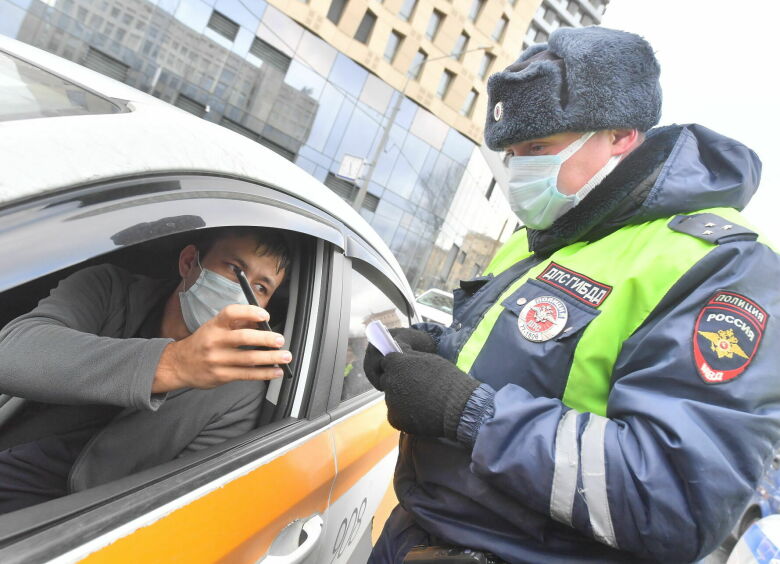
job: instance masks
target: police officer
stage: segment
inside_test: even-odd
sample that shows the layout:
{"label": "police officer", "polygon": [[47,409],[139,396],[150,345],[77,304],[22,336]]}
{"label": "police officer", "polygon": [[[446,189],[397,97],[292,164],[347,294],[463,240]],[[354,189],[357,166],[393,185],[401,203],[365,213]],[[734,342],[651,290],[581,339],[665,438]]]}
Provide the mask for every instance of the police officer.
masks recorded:
{"label": "police officer", "polygon": [[378,389],[385,391],[389,422],[402,432],[394,487],[399,501],[372,553],[371,562],[401,562],[413,545],[456,545],[487,551],[508,562],[692,562],[707,555],[725,538],[749,501],[780,432],[779,338],[778,257],[739,214],[758,186],[761,164],[750,148],[699,125],[655,127],[660,115],[659,67],[649,44],[634,34],[597,27],[556,30],[547,43],[531,46],[515,63],[490,78],[485,136],[488,147],[509,153],[509,201],[525,225],[498,252],[482,278],[460,283],[450,329],[428,324],[394,332],[406,353],[383,356],[370,348],[365,360],[366,373]]}

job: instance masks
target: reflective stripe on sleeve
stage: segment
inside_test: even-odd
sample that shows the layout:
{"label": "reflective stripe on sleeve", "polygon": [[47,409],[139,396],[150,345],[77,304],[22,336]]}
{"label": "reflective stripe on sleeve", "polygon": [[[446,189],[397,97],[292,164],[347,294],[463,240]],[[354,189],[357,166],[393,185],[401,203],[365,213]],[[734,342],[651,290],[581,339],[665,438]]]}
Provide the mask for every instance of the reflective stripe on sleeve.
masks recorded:
{"label": "reflective stripe on sleeve", "polygon": [[550,514],[556,520],[572,527],[572,515],[577,483],[579,467],[579,451],[577,443],[577,422],[579,413],[574,410],[568,410],[560,420],[556,434],[554,464],[554,471],[550,504]]}
{"label": "reflective stripe on sleeve", "polygon": [[591,413],[589,420],[581,439],[581,452],[582,478],[585,500],[588,508],[591,527],[597,540],[610,546],[617,548],[617,543],[611,518],[607,493],[605,457],[605,435],[608,419]]}

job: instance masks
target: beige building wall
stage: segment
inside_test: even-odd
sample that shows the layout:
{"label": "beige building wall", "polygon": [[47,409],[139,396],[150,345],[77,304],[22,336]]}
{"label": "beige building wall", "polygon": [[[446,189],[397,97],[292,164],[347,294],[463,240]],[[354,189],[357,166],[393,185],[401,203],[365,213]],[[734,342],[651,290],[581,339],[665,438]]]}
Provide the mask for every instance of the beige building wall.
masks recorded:
{"label": "beige building wall", "polygon": [[[410,19],[406,21],[398,14],[406,0],[349,0],[337,25],[326,18],[333,0],[267,0],[273,5],[398,90],[477,143],[481,145],[487,104],[486,79],[490,74],[506,67],[515,60],[521,51],[528,26],[540,4],[541,0],[499,0],[486,0],[476,20],[472,22],[468,16],[474,0],[418,0]],[[366,45],[353,38],[367,10],[371,10],[378,18]],[[383,56],[393,29],[405,37],[392,63]],[[428,62],[424,64],[419,79],[408,78],[408,73],[418,49],[426,51]],[[434,8],[446,16],[434,40],[427,39],[426,31]],[[456,76],[443,99],[436,96],[441,77],[446,68]],[[459,36],[464,31],[470,36],[466,51],[461,61],[451,55]],[[473,50],[484,46],[496,57],[483,80],[477,73],[486,50]],[[472,88],[478,93],[471,115],[463,115],[464,104]],[[492,37],[503,14],[509,21],[499,41]]]}

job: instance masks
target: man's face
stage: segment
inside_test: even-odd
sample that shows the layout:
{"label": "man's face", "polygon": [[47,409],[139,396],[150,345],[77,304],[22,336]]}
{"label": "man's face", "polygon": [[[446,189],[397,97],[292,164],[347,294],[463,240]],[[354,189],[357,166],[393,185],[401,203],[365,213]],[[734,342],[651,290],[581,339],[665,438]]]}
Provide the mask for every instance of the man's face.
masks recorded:
{"label": "man's face", "polygon": [[[557,181],[557,187],[562,194],[569,195],[577,192],[605,165],[611,156],[619,153],[613,140],[613,130],[605,130],[596,132],[579,150],[572,155],[562,164]],[[505,151],[513,156],[536,156],[557,154],[583,135],[579,132],[565,132],[538,139],[529,140],[509,145]]]}
{"label": "man's face", "polygon": [[[200,257],[200,265],[234,282],[238,282],[232,266],[236,266],[242,269],[254,291],[258,302],[261,307],[265,307],[273,294],[282,282],[285,274],[285,270],[277,271],[279,261],[278,257],[269,254],[259,255],[257,251],[263,251],[262,245],[258,250],[258,243],[253,236],[226,236],[216,241],[211,248],[205,255]],[[200,274],[195,257],[194,245],[191,260],[180,261],[180,271],[186,287],[190,287]],[[187,247],[181,254],[186,255]]]}

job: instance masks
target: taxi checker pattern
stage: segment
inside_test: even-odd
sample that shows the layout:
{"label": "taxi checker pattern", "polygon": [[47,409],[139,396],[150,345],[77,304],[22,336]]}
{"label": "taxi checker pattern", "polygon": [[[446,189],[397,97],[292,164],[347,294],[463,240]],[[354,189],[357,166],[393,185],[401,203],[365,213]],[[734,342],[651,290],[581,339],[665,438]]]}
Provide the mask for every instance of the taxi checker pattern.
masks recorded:
{"label": "taxi checker pattern", "polygon": [[718,291],[701,311],[696,323],[693,340],[694,354],[697,370],[704,381],[708,383],[718,383],[730,381],[743,373],[753,359],[764,332],[768,318],[766,311],[747,297],[732,292]]}

